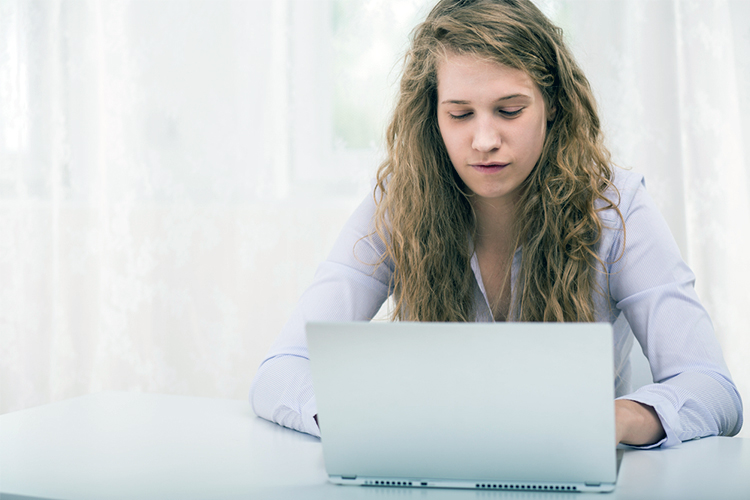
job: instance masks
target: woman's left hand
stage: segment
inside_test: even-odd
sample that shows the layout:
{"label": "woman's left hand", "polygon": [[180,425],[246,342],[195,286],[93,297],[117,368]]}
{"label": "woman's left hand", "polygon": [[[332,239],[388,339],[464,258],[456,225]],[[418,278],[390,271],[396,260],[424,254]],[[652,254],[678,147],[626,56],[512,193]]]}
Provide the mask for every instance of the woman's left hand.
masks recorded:
{"label": "woman's left hand", "polygon": [[656,443],[665,437],[665,432],[661,423],[653,407],[630,400],[622,399],[615,401],[616,437],[617,444],[621,443],[636,446],[641,446]]}

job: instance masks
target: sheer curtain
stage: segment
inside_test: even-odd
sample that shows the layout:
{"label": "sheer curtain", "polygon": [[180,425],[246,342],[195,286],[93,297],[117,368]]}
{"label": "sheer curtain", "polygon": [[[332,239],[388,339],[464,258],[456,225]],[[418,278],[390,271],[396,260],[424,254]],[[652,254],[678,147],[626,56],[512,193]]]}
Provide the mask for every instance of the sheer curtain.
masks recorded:
{"label": "sheer curtain", "polygon": [[[372,3],[298,0],[159,1],[141,0],[0,0],[0,283],[0,413],[105,389],[153,391],[182,394],[245,398],[257,366],[346,219],[367,191],[378,159],[378,130],[390,104],[392,67],[407,41],[406,33],[420,15],[417,2]],[[377,47],[356,35],[366,27],[376,36]],[[368,50],[369,61],[358,60],[353,49]],[[378,95],[354,95],[352,88]]]}
{"label": "sheer curtain", "polygon": [[[750,301],[750,272],[743,256],[750,243],[750,104],[747,82],[750,78],[750,3],[741,0],[609,1],[550,2],[552,14],[566,30],[574,51],[595,90],[615,163],[644,173],[649,191],[663,212],[686,260],[697,276],[696,289],[704,305],[709,310],[729,368],[745,401],[750,401],[750,356],[749,317],[743,312]],[[741,435],[750,436],[747,425]]]}
{"label": "sheer curtain", "polygon": [[[352,209],[366,193],[381,155],[380,144],[409,30],[429,9],[433,0],[326,0],[46,1],[0,0],[0,291],[0,413],[106,389],[244,398],[256,367]],[[698,275],[697,290],[711,313],[729,365],[746,399],[750,398],[750,347],[742,309],[750,300],[750,274],[740,256],[750,239],[748,160],[750,51],[750,3],[739,0],[538,0],[539,5],[560,25],[595,89],[614,162],[645,173],[650,191],[665,214],[686,259]]]}

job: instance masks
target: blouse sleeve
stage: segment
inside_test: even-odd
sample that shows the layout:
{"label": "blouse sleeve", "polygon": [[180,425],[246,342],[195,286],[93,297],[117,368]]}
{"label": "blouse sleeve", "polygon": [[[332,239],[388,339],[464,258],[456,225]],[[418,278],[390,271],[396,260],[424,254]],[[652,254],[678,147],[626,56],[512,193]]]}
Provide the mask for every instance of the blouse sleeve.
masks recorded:
{"label": "blouse sleeve", "polygon": [[609,285],[611,298],[618,309],[623,312],[651,367],[654,382],[622,398],[639,402],[654,408],[665,430],[666,438],[652,446],[673,446],[683,441],[705,436],[737,434],[742,426],[742,405],[739,393],[730,376],[708,314],[700,302],[694,288],[695,276],[682,259],[678,248],[665,221],[646,191],[642,176],[628,174],[630,181],[622,185],[620,207],[627,231],[616,231],[609,258]]}
{"label": "blouse sleeve", "polygon": [[376,207],[373,195],[369,194],[346,223],[327,259],[318,267],[312,284],[302,295],[291,316],[259,367],[250,390],[250,401],[254,411],[258,416],[296,430],[319,436],[319,429],[313,417],[318,413],[313,392],[305,330],[306,323],[313,321],[348,321],[371,320],[388,296],[392,267],[388,261],[381,261],[386,247],[374,232],[373,219]]}

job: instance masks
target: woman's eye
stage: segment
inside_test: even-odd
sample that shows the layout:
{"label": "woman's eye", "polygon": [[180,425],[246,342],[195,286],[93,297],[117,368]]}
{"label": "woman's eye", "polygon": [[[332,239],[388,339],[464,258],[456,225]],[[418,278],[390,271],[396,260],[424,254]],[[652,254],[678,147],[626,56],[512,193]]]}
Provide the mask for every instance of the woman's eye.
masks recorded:
{"label": "woman's eye", "polygon": [[465,113],[461,113],[457,114],[449,113],[449,114],[452,119],[459,120],[464,119],[470,116],[471,114],[471,112],[467,112]]}
{"label": "woman's eye", "polygon": [[500,109],[499,112],[502,115],[506,117],[514,117],[518,115],[522,112],[524,108],[518,108],[516,109]]}

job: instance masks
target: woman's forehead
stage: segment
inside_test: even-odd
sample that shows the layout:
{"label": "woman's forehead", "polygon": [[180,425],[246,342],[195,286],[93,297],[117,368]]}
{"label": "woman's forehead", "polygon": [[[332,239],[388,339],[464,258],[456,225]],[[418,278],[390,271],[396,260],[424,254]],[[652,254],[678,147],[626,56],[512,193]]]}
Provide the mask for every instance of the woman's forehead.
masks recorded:
{"label": "woman's forehead", "polygon": [[[525,96],[534,99],[539,93],[538,87],[529,75],[524,71],[507,66],[485,57],[468,54],[447,53],[438,63],[437,70],[438,96],[440,100],[466,100],[466,95],[473,95],[488,92],[498,94],[495,99]],[[457,93],[465,95],[452,95]]]}

